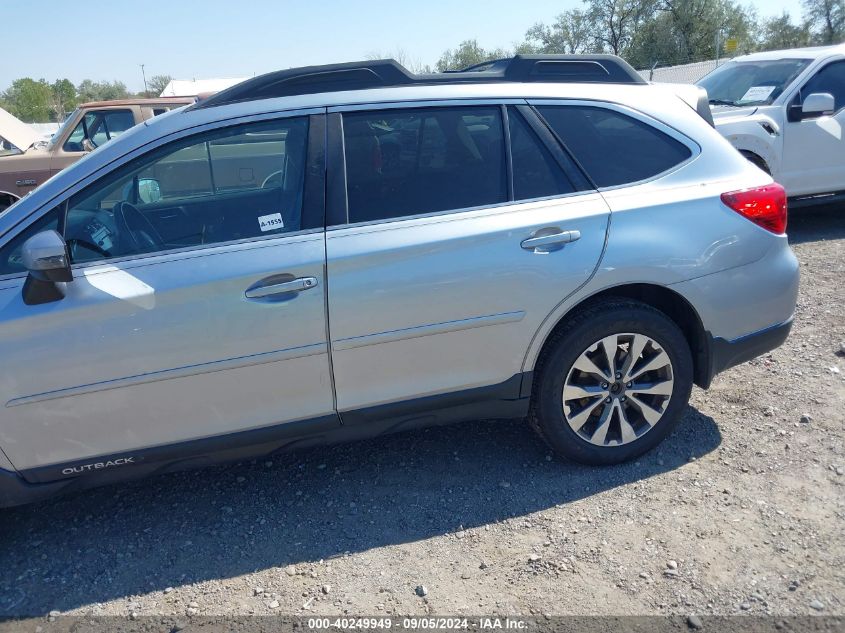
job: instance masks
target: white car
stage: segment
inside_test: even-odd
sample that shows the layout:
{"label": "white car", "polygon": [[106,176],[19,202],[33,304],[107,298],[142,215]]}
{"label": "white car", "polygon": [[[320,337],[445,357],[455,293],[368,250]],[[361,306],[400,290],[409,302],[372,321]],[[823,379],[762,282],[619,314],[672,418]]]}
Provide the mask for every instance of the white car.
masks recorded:
{"label": "white car", "polygon": [[845,139],[842,134],[845,123],[845,45],[763,52],[739,57],[717,68],[697,84],[707,90],[717,130],[751,161],[766,171],[785,187],[792,207],[808,203],[827,202],[845,198]]}

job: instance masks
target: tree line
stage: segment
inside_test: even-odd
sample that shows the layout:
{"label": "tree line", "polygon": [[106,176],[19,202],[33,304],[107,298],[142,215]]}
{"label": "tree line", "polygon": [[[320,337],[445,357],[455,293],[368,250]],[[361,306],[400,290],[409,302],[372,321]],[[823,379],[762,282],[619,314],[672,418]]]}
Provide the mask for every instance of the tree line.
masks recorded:
{"label": "tree line", "polygon": [[[763,50],[772,50],[837,43],[845,40],[845,0],[802,0],[802,16],[795,22],[787,12],[762,20],[753,7],[740,4],[737,0],[583,0],[583,7],[564,11],[550,23],[537,23],[528,30],[521,41],[508,48],[485,49],[474,39],[468,39],[441,54],[433,69],[416,61],[401,49],[391,54],[370,53],[369,58],[392,57],[415,72],[456,70],[486,61],[522,53],[554,54],[609,53],[621,56],[637,69],[680,64]],[[15,81],[0,97],[0,106],[26,122],[61,121],[78,103],[132,97],[122,81],[94,81],[87,79],[76,86],[65,78],[49,83],[43,79],[22,78]],[[172,78],[158,74],[147,81],[147,92],[136,96],[157,96]]]}
{"label": "tree line", "polygon": [[60,122],[80,103],[112,100],[133,97],[147,97],[158,96],[172,79],[168,75],[157,75],[147,80],[147,91],[135,94],[131,93],[123,82],[117,80],[111,81],[94,81],[87,78],[75,86],[69,79],[58,79],[51,83],[43,79],[36,80],[28,77],[15,80],[9,88],[0,94],[0,107],[26,122]]}
{"label": "tree line", "polygon": [[464,40],[457,48],[445,51],[436,64],[436,71],[456,70],[492,59],[507,57],[515,53],[568,54],[609,53],[621,56],[637,69],[680,64],[750,52],[839,43],[845,40],[845,0],[802,0],[802,17],[796,22],[788,13],[762,20],[754,8],[732,0],[584,0],[583,7],[564,11],[552,23],[536,23],[513,48],[484,49],[475,39]]}

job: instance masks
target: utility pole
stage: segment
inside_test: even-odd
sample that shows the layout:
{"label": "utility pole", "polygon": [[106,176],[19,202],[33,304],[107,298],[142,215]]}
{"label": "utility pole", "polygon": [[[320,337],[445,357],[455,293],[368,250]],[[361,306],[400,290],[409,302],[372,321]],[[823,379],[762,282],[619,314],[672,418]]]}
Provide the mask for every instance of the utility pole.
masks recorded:
{"label": "utility pole", "polygon": [[721,29],[717,29],[715,36],[715,40],[716,62],[716,67],[718,67],[719,63],[721,43]]}
{"label": "utility pole", "polygon": [[149,96],[145,74],[145,69],[144,71],[145,64],[140,64],[144,85],[144,92],[146,97],[148,97]]}

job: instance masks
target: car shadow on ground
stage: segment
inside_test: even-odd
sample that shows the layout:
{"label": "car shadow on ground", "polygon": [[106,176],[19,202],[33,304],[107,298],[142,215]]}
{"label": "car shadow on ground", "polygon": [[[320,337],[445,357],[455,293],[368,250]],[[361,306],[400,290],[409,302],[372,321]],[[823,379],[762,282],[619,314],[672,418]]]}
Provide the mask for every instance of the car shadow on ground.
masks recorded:
{"label": "car shadow on ground", "polygon": [[787,230],[790,244],[798,244],[807,242],[845,238],[845,202],[837,205],[830,205],[789,211]]}
{"label": "car shadow on ground", "polygon": [[0,511],[0,616],[40,615],[207,580],[229,578],[256,571],[321,560],[378,547],[415,541],[552,508],[672,470],[719,447],[721,436],[714,420],[689,406],[675,432],[658,447],[636,462],[610,467],[588,467],[555,459],[522,421],[483,421],[404,433],[346,445],[287,453],[259,461],[157,477],[145,481],[107,487],[27,507]]}

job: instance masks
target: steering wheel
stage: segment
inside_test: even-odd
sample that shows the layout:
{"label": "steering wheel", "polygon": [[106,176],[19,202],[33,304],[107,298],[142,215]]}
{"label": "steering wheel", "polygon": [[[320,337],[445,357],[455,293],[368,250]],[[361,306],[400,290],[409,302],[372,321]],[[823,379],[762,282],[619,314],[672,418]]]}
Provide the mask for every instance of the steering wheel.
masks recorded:
{"label": "steering wheel", "polygon": [[261,189],[269,188],[267,186],[276,186],[281,183],[282,175],[283,175],[281,170],[277,170],[268,175],[263,181],[261,185]]}
{"label": "steering wheel", "polygon": [[111,254],[98,245],[86,240],[75,238],[69,238],[66,242],[72,261],[77,261],[76,250],[80,248],[92,251],[105,258],[111,257]]}
{"label": "steering wheel", "polygon": [[144,253],[163,249],[166,244],[151,222],[133,205],[124,201],[120,201],[113,207],[113,213],[121,235],[128,239],[130,252]]}

